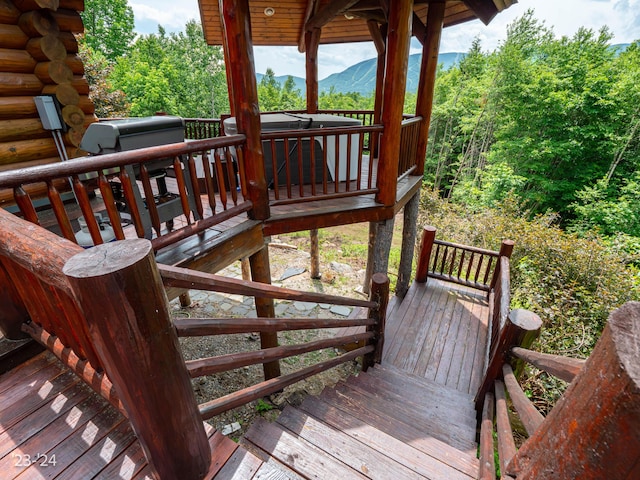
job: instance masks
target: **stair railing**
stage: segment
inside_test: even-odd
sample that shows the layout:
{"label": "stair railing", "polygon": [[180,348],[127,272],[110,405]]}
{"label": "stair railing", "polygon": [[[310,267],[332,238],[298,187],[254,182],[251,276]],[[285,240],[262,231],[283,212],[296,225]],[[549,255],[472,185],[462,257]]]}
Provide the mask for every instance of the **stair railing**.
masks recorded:
{"label": "stair railing", "polygon": [[[611,314],[603,332],[587,361],[555,355],[543,354],[519,347],[509,349],[509,356],[502,365],[501,378],[495,380],[494,389],[485,393],[480,436],[480,479],[487,480],[495,478],[493,437],[494,409],[498,443],[497,447],[502,478],[533,479],[564,478],[633,478],[637,476],[640,457],[640,442],[636,426],[640,424],[640,354],[640,302],[629,302]],[[517,373],[523,361],[571,383],[545,419],[537,410],[516,381]],[[516,450],[507,407],[507,393],[528,435],[528,439]]]}
{"label": "stair railing", "polygon": [[238,280],[181,268],[159,265],[159,269],[166,287],[176,287],[265,298],[333,304],[369,308],[368,318],[199,318],[175,319],[174,324],[178,337],[184,337],[231,334],[270,333],[298,330],[366,326],[366,332],[293,345],[272,347],[250,352],[241,352],[187,361],[187,370],[192,377],[198,377],[258,364],[277,361],[285,358],[328,348],[336,348],[356,342],[365,342],[364,346],[326,361],[320,362],[289,374],[267,380],[202,404],[199,407],[202,418],[207,419],[233,408],[240,406],[280,390],[308,377],[363,356],[363,370],[380,361],[382,354],[386,308],[389,291],[389,281],[385,274],[373,275],[370,299],[364,300],[311,292],[302,292],[257,282]]}

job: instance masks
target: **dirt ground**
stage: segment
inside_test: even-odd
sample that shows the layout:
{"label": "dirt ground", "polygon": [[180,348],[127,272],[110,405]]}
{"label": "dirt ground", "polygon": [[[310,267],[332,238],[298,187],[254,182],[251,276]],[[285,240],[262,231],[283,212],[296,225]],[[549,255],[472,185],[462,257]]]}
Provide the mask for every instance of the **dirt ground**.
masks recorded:
{"label": "dirt ground", "polygon": [[[366,260],[368,230],[367,225],[353,225],[338,229],[320,230],[321,280],[311,279],[309,273],[310,257],[309,253],[310,243],[308,233],[272,237],[269,250],[270,255],[272,284],[294,289],[319,292],[358,298],[366,298],[362,291]],[[288,387],[284,391],[227,412],[211,419],[210,423],[218,429],[231,425],[238,429],[228,435],[236,440],[243,434],[256,416],[262,416],[272,420],[288,404],[299,405],[306,396],[319,394],[325,386],[331,386],[350,375],[357,374],[359,367],[356,362],[349,362]],[[255,384],[263,380],[262,365],[257,365],[219,374],[194,379],[193,383],[198,403],[202,403]],[[258,334],[243,334],[180,339],[185,360],[260,349],[260,343]],[[192,295],[195,299],[189,307],[181,308],[174,301],[173,308],[173,317],[189,317],[193,318],[234,316],[231,312],[248,308],[253,299],[249,297],[230,299],[238,304],[238,309],[232,309],[220,302]],[[285,359],[280,362],[283,375],[334,357],[339,354],[334,348]],[[278,316],[306,316],[325,318],[340,318],[338,314],[333,313],[325,306],[319,305],[304,313],[297,312],[290,302],[276,302],[276,312]],[[279,343],[283,345],[302,343],[328,337],[332,333],[326,330],[303,330],[279,333]],[[284,273],[293,268],[306,271],[282,280]],[[232,269],[236,273],[240,270],[237,264]]]}

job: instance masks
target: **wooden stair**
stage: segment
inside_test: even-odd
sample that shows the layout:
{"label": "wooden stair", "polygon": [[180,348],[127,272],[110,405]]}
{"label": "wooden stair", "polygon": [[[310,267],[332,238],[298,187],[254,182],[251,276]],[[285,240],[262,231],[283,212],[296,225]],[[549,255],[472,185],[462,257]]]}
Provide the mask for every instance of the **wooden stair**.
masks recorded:
{"label": "wooden stair", "polygon": [[285,478],[297,478],[446,479],[463,479],[478,478],[478,461],[476,457],[476,419],[472,396],[402,371],[394,367],[379,365],[331,388],[325,388],[321,395],[307,398],[300,407],[287,406],[274,423],[261,420],[255,422],[241,440],[242,445]]}

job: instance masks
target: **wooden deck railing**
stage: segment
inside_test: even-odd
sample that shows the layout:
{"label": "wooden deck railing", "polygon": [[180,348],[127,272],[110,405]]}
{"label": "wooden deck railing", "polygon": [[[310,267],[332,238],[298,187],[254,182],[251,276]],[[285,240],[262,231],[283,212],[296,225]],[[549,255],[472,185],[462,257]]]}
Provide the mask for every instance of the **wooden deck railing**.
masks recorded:
{"label": "wooden deck railing", "polygon": [[222,120],[215,118],[210,119],[202,118],[184,118],[185,126],[185,139],[194,140],[201,140],[219,137],[223,135]]}
{"label": "wooden deck railing", "polygon": [[417,154],[419,135],[422,122],[422,117],[414,117],[402,121],[401,129],[400,148],[400,154],[398,168],[398,178],[402,178],[406,175],[410,175],[417,167]]}
{"label": "wooden deck railing", "polygon": [[262,133],[262,142],[265,165],[265,173],[268,186],[272,191],[271,206],[332,198],[338,198],[375,193],[375,162],[363,157],[363,144],[365,135],[375,132],[382,132],[383,126],[372,126],[323,128]]}
{"label": "wooden deck railing", "polygon": [[310,292],[301,292],[260,283],[235,280],[215,275],[160,265],[160,271],[166,286],[254,296],[264,298],[327,303],[338,305],[348,305],[369,308],[369,318],[361,319],[294,318],[194,318],[173,320],[177,332],[180,337],[232,334],[244,334],[253,332],[268,333],[307,329],[322,329],[343,327],[366,326],[367,330],[363,333],[292,345],[267,348],[259,351],[241,352],[189,361],[187,367],[191,376],[195,377],[228,371],[246,366],[270,362],[327,348],[335,348],[355,342],[365,342],[365,346],[327,361],[315,364],[293,373],[261,382],[200,405],[200,413],[205,420],[223,412],[280,390],[303,379],[364,355],[363,369],[380,361],[384,337],[384,327],[389,284],[388,278],[383,274],[373,275],[370,301]]}
{"label": "wooden deck railing", "polygon": [[[500,376],[492,384],[492,388],[484,393],[480,442],[480,480],[495,480],[493,431],[495,411],[495,429],[497,433],[497,450],[502,478],[535,479],[562,478],[634,478],[640,456],[640,441],[632,425],[637,425],[640,420],[640,399],[637,393],[640,386],[638,343],[640,332],[640,303],[630,302],[612,313],[602,335],[588,360],[539,353],[517,345],[528,341],[539,332],[541,321],[536,315],[523,311],[514,311],[501,336],[501,343],[498,354],[492,360],[500,364]],[[540,370],[571,383],[546,418],[542,416],[519,385],[517,379],[522,362],[528,362]],[[507,401],[507,393],[529,438],[517,449],[514,441]]]}
{"label": "wooden deck railing", "polygon": [[429,277],[471,287],[488,292],[492,290],[500,276],[500,263],[498,259],[502,257],[510,258],[514,243],[508,239],[502,242],[500,251],[493,251],[439,240],[435,238],[436,232],[435,228],[428,226],[424,228],[416,276],[416,281],[423,282]]}
{"label": "wooden deck railing", "polygon": [[[21,215],[30,222],[38,224],[47,222],[46,213],[52,212],[48,227],[57,226],[60,235],[77,244],[77,217],[83,216],[93,244],[101,244],[104,240],[104,225],[94,216],[94,212],[104,212],[106,223],[110,224],[116,240],[134,237],[152,238],[155,250],[213,226],[231,217],[244,213],[251,209],[251,202],[244,200],[245,195],[242,163],[241,158],[244,135],[226,137],[154,147],[79,159],[43,166],[0,173],[0,190],[11,193]],[[30,193],[39,191],[44,183],[49,209],[41,209]],[[174,221],[180,217],[187,225],[174,230]],[[134,228],[128,230],[120,212],[124,212]],[[206,195],[204,203],[202,194]]]}

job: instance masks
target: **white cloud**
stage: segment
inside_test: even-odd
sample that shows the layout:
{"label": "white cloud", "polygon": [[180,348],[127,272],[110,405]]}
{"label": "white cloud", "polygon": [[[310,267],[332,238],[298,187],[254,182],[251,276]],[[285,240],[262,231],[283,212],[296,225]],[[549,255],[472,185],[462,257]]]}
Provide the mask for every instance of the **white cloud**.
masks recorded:
{"label": "white cloud", "polygon": [[[157,32],[157,25],[161,25],[166,29],[170,31],[182,31],[189,20],[194,19],[200,22],[200,15],[197,0],[180,0],[179,2],[167,0],[154,1],[146,0],[138,0],[129,3],[134,12],[134,16],[138,33],[153,33]],[[152,26],[156,28],[149,28]]]}

